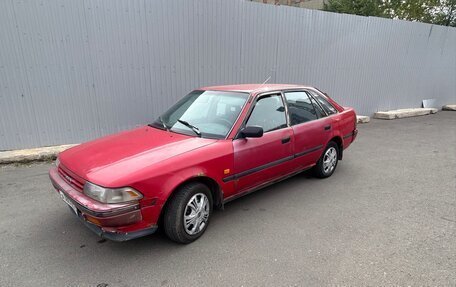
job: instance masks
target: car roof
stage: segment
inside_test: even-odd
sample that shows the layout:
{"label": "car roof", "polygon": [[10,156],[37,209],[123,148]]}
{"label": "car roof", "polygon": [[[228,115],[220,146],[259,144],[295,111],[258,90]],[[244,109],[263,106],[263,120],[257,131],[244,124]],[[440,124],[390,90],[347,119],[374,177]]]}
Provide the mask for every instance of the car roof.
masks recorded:
{"label": "car roof", "polygon": [[297,85],[283,84],[241,84],[239,85],[230,85],[214,86],[210,86],[201,88],[201,90],[225,91],[241,92],[248,93],[257,93],[255,94],[266,92],[278,90],[290,89],[303,88],[312,88],[308,86]]}

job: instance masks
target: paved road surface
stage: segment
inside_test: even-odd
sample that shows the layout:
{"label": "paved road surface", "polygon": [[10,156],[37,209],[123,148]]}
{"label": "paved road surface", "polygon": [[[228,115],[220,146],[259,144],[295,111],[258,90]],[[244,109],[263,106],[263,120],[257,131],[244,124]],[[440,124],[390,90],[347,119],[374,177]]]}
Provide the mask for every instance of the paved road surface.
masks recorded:
{"label": "paved road surface", "polygon": [[344,158],[331,178],[324,180],[315,179],[305,173],[227,204],[225,211],[216,211],[205,235],[193,244],[185,246],[175,244],[159,234],[124,243],[102,242],[75,219],[58,195],[52,189],[47,176],[48,164],[0,168],[0,286],[109,286],[309,286],[337,284],[342,285],[456,285],[456,112],[440,112],[435,115],[391,121],[375,121],[361,126],[358,139],[345,154]]}

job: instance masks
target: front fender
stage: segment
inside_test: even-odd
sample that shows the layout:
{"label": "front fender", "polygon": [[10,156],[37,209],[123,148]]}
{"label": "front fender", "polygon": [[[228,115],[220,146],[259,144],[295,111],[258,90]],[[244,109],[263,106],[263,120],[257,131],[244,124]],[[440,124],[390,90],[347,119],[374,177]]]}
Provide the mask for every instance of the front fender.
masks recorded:
{"label": "front fender", "polygon": [[230,174],[233,169],[234,160],[232,142],[231,140],[219,140],[217,143],[168,159],[152,167],[149,171],[143,173],[142,179],[135,182],[133,188],[135,188],[144,194],[145,198],[154,202],[162,208],[166,203],[172,194],[183,184],[193,180],[208,179],[215,183],[221,192],[222,199],[234,194],[234,182],[223,182],[222,178]]}

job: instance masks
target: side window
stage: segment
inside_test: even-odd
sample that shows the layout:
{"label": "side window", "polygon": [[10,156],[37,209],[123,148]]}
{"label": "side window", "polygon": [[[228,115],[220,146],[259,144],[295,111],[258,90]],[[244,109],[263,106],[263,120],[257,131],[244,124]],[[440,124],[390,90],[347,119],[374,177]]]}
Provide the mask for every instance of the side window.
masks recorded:
{"label": "side window", "polygon": [[246,124],[248,126],[261,126],[265,132],[266,132],[282,128],[287,126],[286,122],[285,109],[280,95],[273,95],[269,96],[263,97],[257,101],[253,110]]}
{"label": "side window", "polygon": [[294,125],[302,123],[313,120],[318,119],[317,113],[312,104],[311,100],[306,92],[302,91],[303,92],[291,92],[285,93],[285,97],[288,105],[288,109],[291,123],[291,125]]}
{"label": "side window", "polygon": [[314,92],[312,92],[312,94],[315,98],[321,105],[328,115],[334,114],[338,112],[337,111],[330,103],[327,99],[320,95]]}

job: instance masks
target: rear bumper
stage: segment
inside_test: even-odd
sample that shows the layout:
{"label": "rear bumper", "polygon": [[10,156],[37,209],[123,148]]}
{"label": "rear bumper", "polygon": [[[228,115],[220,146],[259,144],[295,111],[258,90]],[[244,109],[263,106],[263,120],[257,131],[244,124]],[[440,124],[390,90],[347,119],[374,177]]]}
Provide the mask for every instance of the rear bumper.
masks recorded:
{"label": "rear bumper", "polygon": [[356,139],[358,132],[358,131],[356,128],[353,132],[352,138],[352,142]]}
{"label": "rear bumper", "polygon": [[356,138],[358,133],[358,130],[356,129],[351,132],[343,136],[344,144],[344,148],[348,147]]}
{"label": "rear bumper", "polygon": [[107,204],[101,203],[87,196],[81,192],[75,189],[70,185],[59,175],[56,167],[52,167],[49,172],[50,179],[57,192],[61,192],[69,202],[75,206],[76,210],[76,216],[91,230],[101,237],[115,241],[124,241],[154,233],[157,229],[157,225],[151,225],[144,222],[139,203]]}

